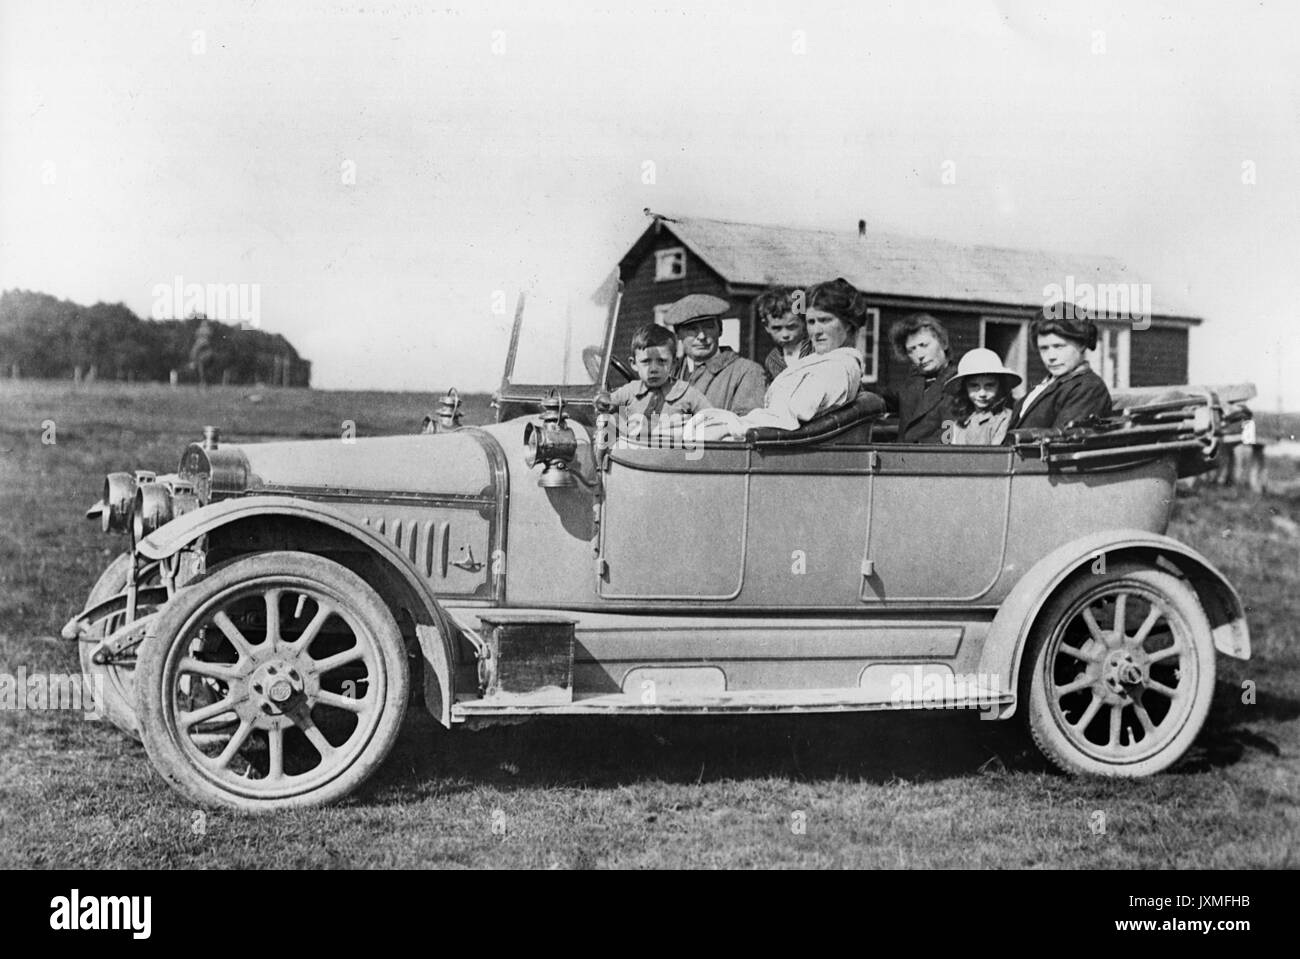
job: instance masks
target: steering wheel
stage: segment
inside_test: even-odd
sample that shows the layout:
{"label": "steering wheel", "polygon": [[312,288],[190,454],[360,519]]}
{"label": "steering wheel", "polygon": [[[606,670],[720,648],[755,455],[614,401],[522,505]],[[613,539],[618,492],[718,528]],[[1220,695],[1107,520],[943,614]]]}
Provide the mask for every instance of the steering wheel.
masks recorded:
{"label": "steering wheel", "polygon": [[[600,368],[603,355],[601,348],[596,346],[588,346],[583,349],[581,355],[585,370],[593,382],[597,382],[600,372]],[[626,364],[614,357],[610,357],[610,371],[622,377],[624,383],[632,382],[636,377]],[[615,387],[623,385],[622,382],[617,384],[599,384],[601,385]]]}

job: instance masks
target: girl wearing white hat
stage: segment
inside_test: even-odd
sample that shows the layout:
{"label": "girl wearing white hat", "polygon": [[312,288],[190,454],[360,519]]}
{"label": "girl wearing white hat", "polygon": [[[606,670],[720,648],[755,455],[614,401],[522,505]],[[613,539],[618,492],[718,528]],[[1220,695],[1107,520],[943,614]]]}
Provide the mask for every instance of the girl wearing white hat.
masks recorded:
{"label": "girl wearing white hat", "polygon": [[954,397],[959,419],[947,425],[944,441],[956,445],[1000,445],[1005,437],[1012,415],[1012,391],[1022,380],[1018,374],[1006,368],[994,350],[980,348],[969,351],[961,358],[956,375],[947,381],[944,388]]}

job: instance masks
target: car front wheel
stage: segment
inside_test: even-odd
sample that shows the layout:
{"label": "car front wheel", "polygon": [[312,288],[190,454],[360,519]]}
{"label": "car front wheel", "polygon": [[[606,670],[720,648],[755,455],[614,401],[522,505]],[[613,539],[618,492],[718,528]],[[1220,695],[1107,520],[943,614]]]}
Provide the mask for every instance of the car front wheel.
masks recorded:
{"label": "car front wheel", "polygon": [[1026,678],[1029,730],[1040,751],[1059,768],[1072,773],[1133,777],[1157,773],[1178,761],[1197,736],[1209,710],[1215,679],[1215,654],[1210,623],[1188,583],[1165,571],[1127,561],[1101,573],[1075,578],[1050,600],[1035,628]]}
{"label": "car front wheel", "polygon": [[156,768],[174,787],[195,801],[253,812],[334,802],[356,789],[381,764],[398,735],[408,699],[409,672],[400,630],[383,600],[363,579],[337,563],[303,552],[269,552],[231,561],[179,591],[160,616],[150,641],[143,645],[136,674],[137,703],[144,744]]}
{"label": "car front wheel", "polygon": [[[83,674],[92,678],[98,693],[102,693],[102,700],[97,704],[107,719],[115,726],[139,741],[140,735],[136,716],[134,690],[135,650],[123,655],[106,664],[95,663],[92,656],[99,643],[126,622],[126,612],[116,612],[90,624],[88,634],[78,642],[80,663]],[[90,593],[86,605],[87,610],[121,593],[126,587],[132,561],[131,553],[118,555],[104,571]],[[157,585],[157,575],[144,585]],[[152,609],[142,607],[138,612],[142,615]]]}

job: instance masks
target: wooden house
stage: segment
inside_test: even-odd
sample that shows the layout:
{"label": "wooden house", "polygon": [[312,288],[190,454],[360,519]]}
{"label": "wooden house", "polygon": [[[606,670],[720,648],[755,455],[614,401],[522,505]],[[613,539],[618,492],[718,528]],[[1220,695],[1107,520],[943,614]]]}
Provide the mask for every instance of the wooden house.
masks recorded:
{"label": "wooden house", "polygon": [[843,277],[866,295],[870,310],[866,363],[868,377],[883,385],[898,384],[907,373],[907,362],[895,356],[887,338],[891,323],[913,312],[925,312],[941,320],[949,334],[954,359],[980,345],[994,349],[1031,384],[1046,375],[1028,335],[1028,321],[1051,299],[1045,292],[1059,287],[1063,297],[1084,306],[1113,307],[1124,297],[1128,315],[1146,307],[1143,318],[1099,319],[1101,343],[1089,356],[1094,366],[1112,388],[1167,385],[1188,382],[1189,329],[1202,323],[1161,290],[1153,291],[1119,260],[1107,257],[965,245],[935,239],[876,232],[862,223],[843,231],[805,229],[653,214],[653,221],[618,263],[624,291],[614,342],[615,356],[626,357],[635,327],[658,319],[670,303],[691,292],[715,294],[732,304],[724,319],[723,342],[760,363],[773,344],[752,311],[753,300],[769,286],[804,288],[819,281]]}

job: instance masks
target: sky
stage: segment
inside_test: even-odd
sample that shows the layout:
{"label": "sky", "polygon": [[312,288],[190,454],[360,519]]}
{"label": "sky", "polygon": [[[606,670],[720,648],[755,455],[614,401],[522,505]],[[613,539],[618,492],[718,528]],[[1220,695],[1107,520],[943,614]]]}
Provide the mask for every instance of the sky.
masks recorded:
{"label": "sky", "polygon": [[357,389],[488,390],[499,382],[516,290],[540,281],[581,284],[610,270],[648,223],[641,211],[837,229],[871,228],[974,243],[1116,255],[1207,321],[1192,334],[1190,379],[1201,382],[1255,381],[1263,408],[1300,409],[1300,333],[1292,314],[1300,298],[1300,11],[1295,2],[1061,3],[697,3],[687,4],[381,2],[169,3],[0,0],[0,289],[34,289],[82,303],[119,302],[148,317],[175,281],[257,289],[261,329],[284,334],[313,364],[314,386]]}

